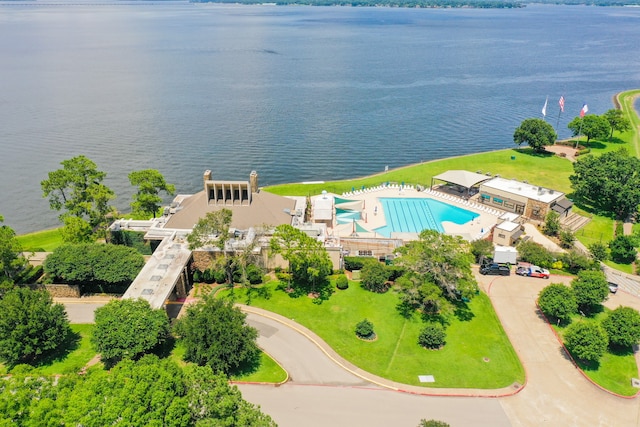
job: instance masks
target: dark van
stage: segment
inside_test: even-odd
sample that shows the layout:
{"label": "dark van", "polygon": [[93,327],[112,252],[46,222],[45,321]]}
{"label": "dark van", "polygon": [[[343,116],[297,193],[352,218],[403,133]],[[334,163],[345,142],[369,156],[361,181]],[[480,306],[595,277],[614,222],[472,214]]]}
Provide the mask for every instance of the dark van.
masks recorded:
{"label": "dark van", "polygon": [[510,268],[506,266],[497,264],[488,264],[480,267],[480,273],[484,275],[496,275],[509,276],[511,272]]}

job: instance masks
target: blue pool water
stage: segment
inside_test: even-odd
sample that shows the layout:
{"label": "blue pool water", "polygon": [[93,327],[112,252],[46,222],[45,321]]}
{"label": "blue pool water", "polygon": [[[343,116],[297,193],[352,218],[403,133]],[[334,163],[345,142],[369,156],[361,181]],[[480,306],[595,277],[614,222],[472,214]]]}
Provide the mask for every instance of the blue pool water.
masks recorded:
{"label": "blue pool water", "polygon": [[380,198],[386,222],[386,226],[375,229],[376,232],[386,237],[390,237],[392,232],[419,233],[425,229],[430,229],[445,232],[441,222],[448,221],[461,225],[473,220],[480,215],[464,209],[436,200],[428,198]]}

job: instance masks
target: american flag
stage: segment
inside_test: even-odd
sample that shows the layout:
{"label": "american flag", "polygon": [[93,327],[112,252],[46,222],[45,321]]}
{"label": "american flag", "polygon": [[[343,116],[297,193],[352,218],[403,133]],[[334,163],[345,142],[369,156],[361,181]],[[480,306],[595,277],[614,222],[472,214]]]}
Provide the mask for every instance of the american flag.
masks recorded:
{"label": "american flag", "polygon": [[582,108],[580,112],[580,116],[581,118],[585,116],[585,115],[588,111],[588,107],[586,103],[585,103]]}
{"label": "american flag", "polygon": [[563,96],[561,96],[559,100],[559,104],[561,112],[564,112],[564,103],[565,101]]}

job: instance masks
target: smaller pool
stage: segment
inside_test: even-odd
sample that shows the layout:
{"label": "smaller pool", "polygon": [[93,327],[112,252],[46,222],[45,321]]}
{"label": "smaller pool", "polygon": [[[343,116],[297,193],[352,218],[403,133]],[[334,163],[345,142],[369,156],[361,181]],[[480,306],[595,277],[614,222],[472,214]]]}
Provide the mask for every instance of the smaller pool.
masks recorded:
{"label": "smaller pool", "polygon": [[436,200],[428,198],[380,198],[386,222],[385,226],[375,229],[376,232],[386,237],[391,237],[391,233],[397,232],[408,233],[419,233],[426,229],[436,230],[440,232],[445,232],[441,222],[445,221],[452,222],[461,225],[471,221],[478,217],[479,214]]}

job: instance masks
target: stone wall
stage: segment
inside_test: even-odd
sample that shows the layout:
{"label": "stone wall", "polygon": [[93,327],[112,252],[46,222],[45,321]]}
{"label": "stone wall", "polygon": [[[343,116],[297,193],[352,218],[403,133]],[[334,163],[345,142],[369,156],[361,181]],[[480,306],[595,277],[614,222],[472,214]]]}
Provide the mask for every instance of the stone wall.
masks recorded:
{"label": "stone wall", "polygon": [[35,290],[46,290],[50,293],[52,297],[57,298],[78,298],[81,296],[79,286],[75,285],[55,284],[47,284],[45,285],[39,284],[26,285]]}

